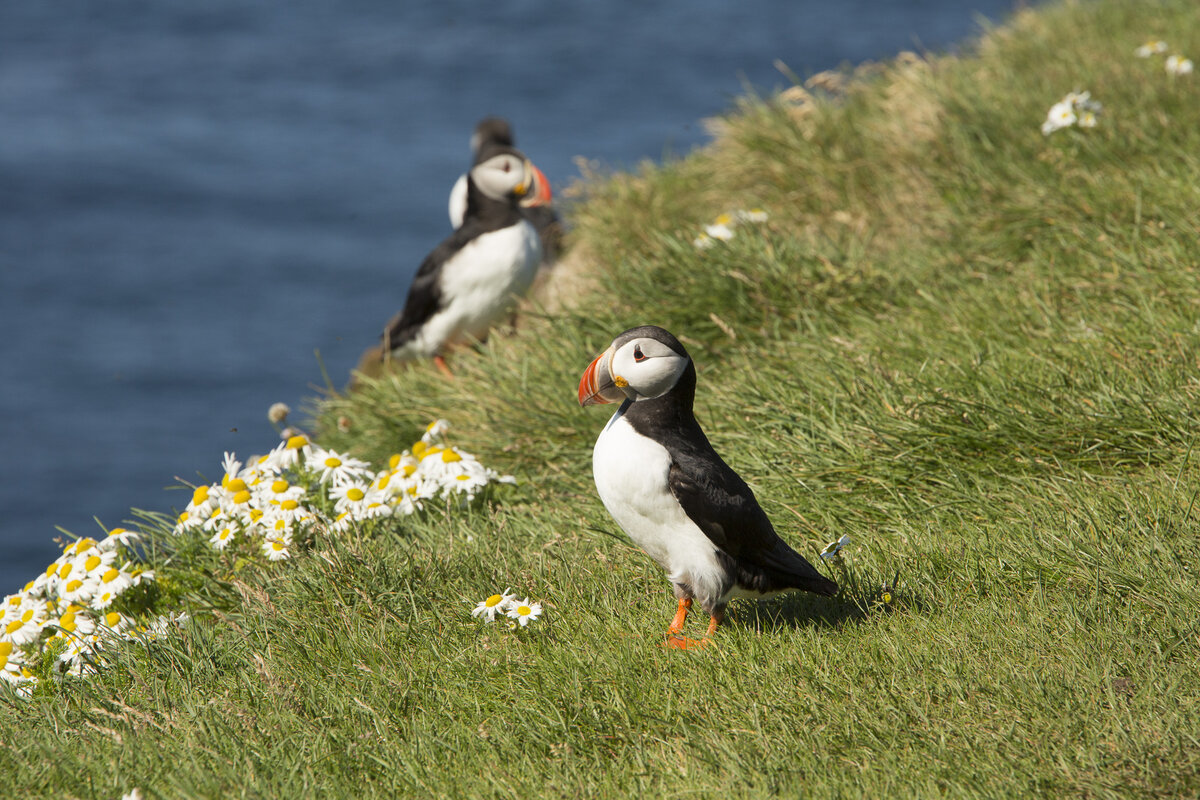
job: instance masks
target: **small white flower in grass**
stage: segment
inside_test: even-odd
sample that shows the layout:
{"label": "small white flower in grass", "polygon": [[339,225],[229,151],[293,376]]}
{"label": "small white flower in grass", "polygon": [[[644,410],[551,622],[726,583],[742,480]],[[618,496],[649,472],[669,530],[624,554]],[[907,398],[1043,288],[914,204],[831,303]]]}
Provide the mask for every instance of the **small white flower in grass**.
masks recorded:
{"label": "small white flower in grass", "polygon": [[84,604],[88,604],[98,589],[100,583],[98,577],[89,577],[84,579],[72,578],[63,584],[60,591],[60,597],[68,602]]}
{"label": "small white flower in grass", "polygon": [[335,500],[335,510],[338,514],[349,513],[351,518],[357,520],[371,519],[391,514],[391,507],[388,503],[389,497],[383,493],[359,484],[348,484],[343,486],[333,488],[330,492],[330,498]]}
{"label": "small white flower in grass", "polygon": [[508,613],[516,595],[510,593],[511,589],[506,588],[504,592],[499,594],[494,594],[479,603],[471,612],[472,616],[484,619],[489,622],[494,621],[497,613]]}
{"label": "small white flower in grass", "polygon": [[[132,586],[136,586],[140,585],[144,582],[154,581],[157,573],[153,570],[137,568],[129,571]],[[124,566],[128,570],[130,564]]]}
{"label": "small white flower in grass", "polygon": [[714,238],[706,234],[701,234],[693,240],[692,245],[699,250],[705,250],[709,249],[715,245],[716,241]]}
{"label": "small white flower in grass", "polygon": [[1084,110],[1079,113],[1077,124],[1080,128],[1092,128],[1096,126],[1097,122],[1097,116],[1095,112],[1091,110]]}
{"label": "small white flower in grass", "polygon": [[371,475],[369,465],[365,462],[354,458],[348,455],[315,447],[312,452],[306,460],[306,468],[312,472],[318,473],[320,483],[331,483],[335,485],[359,481]]}
{"label": "small white flower in grass", "polygon": [[1156,40],[1149,40],[1144,43],[1135,49],[1135,56],[1142,58],[1148,58],[1154,55],[1163,53],[1167,51],[1168,47],[1166,41]]}
{"label": "small white flower in grass", "polygon": [[242,463],[236,459],[235,454],[230,452],[223,453],[223,460],[222,464],[224,473],[220,486],[225,486],[231,480],[237,477],[241,471]]}
{"label": "small white flower in grass", "polygon": [[135,787],[129,792],[123,795],[122,796],[121,800],[143,800],[143,796],[140,788]]}
{"label": "small white flower in grass", "polygon": [[234,526],[227,524],[215,533],[209,540],[210,545],[218,550],[223,550],[231,544],[236,537],[237,530]]}
{"label": "small white flower in grass", "polygon": [[118,527],[110,530],[106,538],[97,543],[97,548],[103,552],[114,550],[120,547],[130,547],[138,542],[141,537],[138,533]]}
{"label": "small white flower in grass", "polygon": [[79,605],[70,604],[53,623],[68,634],[75,636],[85,636],[94,632],[96,625],[95,620]]}
{"label": "small white flower in grass", "polygon": [[443,439],[450,428],[450,423],[443,419],[437,419],[430,423],[421,437],[421,441],[429,444],[436,440]]}
{"label": "small white flower in grass", "polygon": [[840,552],[850,542],[850,534],[845,534],[835,541],[828,544],[820,554],[821,559],[831,560],[839,556]]}
{"label": "small white flower in grass", "polygon": [[733,213],[738,222],[750,223],[761,223],[766,222],[769,218],[768,212],[760,208],[755,208],[748,210],[739,210]]}
{"label": "small white flower in grass", "polygon": [[705,226],[705,234],[713,239],[724,241],[729,241],[735,236],[734,232],[730,225],[721,223]]}
{"label": "small white flower in grass", "polygon": [[20,677],[20,670],[24,663],[24,658],[21,652],[12,641],[0,641],[0,676],[11,681]]}
{"label": "small white flower in grass", "polygon": [[291,554],[289,549],[290,541],[290,536],[276,539],[268,539],[263,541],[262,549],[265,556],[272,561],[278,561],[290,558]]}
{"label": "small white flower in grass", "polygon": [[542,614],[542,608],[540,604],[526,599],[518,601],[512,601],[506,615],[517,621],[522,628],[530,622],[537,619]]}
{"label": "small white flower in grass", "polygon": [[48,616],[47,607],[43,604],[30,603],[22,606],[20,613],[10,618],[6,615],[5,626],[0,638],[9,641],[18,646],[23,646],[37,640],[41,634],[42,628]]}
{"label": "small white flower in grass", "polygon": [[1166,59],[1165,64],[1166,73],[1176,76],[1190,75],[1193,71],[1193,62],[1189,59],[1173,54]]}
{"label": "small white flower in grass", "polygon": [[1052,106],[1042,127],[1043,134],[1048,134],[1074,124],[1077,118],[1073,105],[1069,102],[1059,102]]}

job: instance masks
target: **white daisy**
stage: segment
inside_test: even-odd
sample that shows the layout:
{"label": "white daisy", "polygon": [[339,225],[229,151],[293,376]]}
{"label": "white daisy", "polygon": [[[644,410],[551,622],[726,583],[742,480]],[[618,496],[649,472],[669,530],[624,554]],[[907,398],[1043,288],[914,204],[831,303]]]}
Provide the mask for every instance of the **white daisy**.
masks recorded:
{"label": "white daisy", "polygon": [[1135,55],[1141,58],[1148,58],[1156,54],[1164,53],[1168,49],[1167,42],[1159,40],[1150,40],[1135,49]]}
{"label": "white daisy", "polygon": [[306,460],[306,469],[318,474],[318,480],[322,483],[331,483],[335,485],[359,481],[370,475],[370,469],[367,463],[347,455],[315,447]]}
{"label": "white daisy", "polygon": [[237,529],[235,526],[227,524],[214,534],[209,540],[209,544],[214,548],[218,550],[223,550],[231,544],[236,537]]}
{"label": "white daisy", "polygon": [[692,241],[693,246],[699,250],[706,250],[714,246],[716,242],[715,239],[707,234],[701,234]]}
{"label": "white daisy", "polygon": [[828,544],[820,554],[821,559],[831,560],[837,557],[841,551],[850,541],[850,534],[845,534],[835,541]]}
{"label": "white daisy", "polygon": [[290,558],[291,554],[289,548],[289,539],[281,538],[263,540],[262,548],[264,554],[270,561],[278,561]]}
{"label": "white daisy", "polygon": [[530,622],[537,619],[540,615],[542,611],[542,606],[538,603],[532,602],[527,599],[517,601],[515,600],[511,603],[506,615],[517,621],[522,628]]}
{"label": "white daisy", "polygon": [[441,419],[437,419],[430,423],[421,437],[421,441],[428,443],[444,438],[450,428],[450,424],[447,420]]}
{"label": "white daisy", "polygon": [[330,498],[335,500],[335,511],[339,514],[348,512],[353,519],[360,520],[371,519],[390,514],[392,509],[388,503],[389,497],[369,487],[358,484],[346,484],[348,485],[333,488],[330,492]]}
{"label": "white daisy", "polygon": [[473,617],[482,618],[489,622],[493,622],[497,613],[508,613],[515,596],[507,587],[503,593],[492,595],[479,603],[471,612]]}
{"label": "white daisy", "polygon": [[731,240],[735,235],[733,230],[729,224],[721,223],[705,226],[705,234],[714,239],[725,241]]}
{"label": "white daisy", "polygon": [[1165,64],[1165,69],[1170,75],[1180,76],[1193,73],[1193,62],[1189,59],[1173,54],[1166,59]]}
{"label": "white daisy", "polygon": [[1073,104],[1068,101],[1063,101],[1052,106],[1042,127],[1042,132],[1047,135],[1057,130],[1073,125],[1077,119]]}
{"label": "white daisy", "polygon": [[126,564],[122,569],[129,572],[132,586],[137,586],[144,582],[154,581],[156,577],[156,571],[141,568],[137,568],[130,570],[130,564]]}
{"label": "white daisy", "polygon": [[101,616],[100,624],[110,632],[121,633],[134,626],[134,620],[116,611],[110,611]]}
{"label": "white daisy", "polygon": [[96,624],[94,619],[86,612],[82,606],[70,604],[57,619],[50,621],[68,634],[75,636],[85,636],[90,634],[95,630]]}
{"label": "white daisy", "polygon": [[748,211],[742,210],[737,211],[733,214],[739,222],[754,223],[762,223],[767,221],[769,217],[766,211],[760,208],[755,208]]}
{"label": "white daisy", "polygon": [[18,613],[10,617],[6,615],[3,633],[0,638],[10,642],[19,647],[33,642],[41,635],[42,627],[48,617],[48,613],[45,604],[32,602],[22,605]]}
{"label": "white daisy", "polygon": [[138,533],[118,527],[109,531],[106,538],[97,543],[97,548],[103,552],[114,550],[120,547],[124,547],[128,548],[137,543],[140,538]]}

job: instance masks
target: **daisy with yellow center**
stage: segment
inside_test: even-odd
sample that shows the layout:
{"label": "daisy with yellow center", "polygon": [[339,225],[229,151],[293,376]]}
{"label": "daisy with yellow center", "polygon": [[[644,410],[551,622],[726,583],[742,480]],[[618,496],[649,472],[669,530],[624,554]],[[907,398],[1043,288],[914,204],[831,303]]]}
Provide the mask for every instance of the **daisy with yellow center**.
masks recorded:
{"label": "daisy with yellow center", "polygon": [[506,614],[510,608],[516,595],[510,593],[511,589],[507,588],[503,593],[494,594],[481,601],[471,612],[473,617],[484,619],[489,622],[494,621],[497,613]]}
{"label": "daisy with yellow center", "polygon": [[1174,54],[1165,59],[1165,69],[1167,73],[1176,76],[1181,76],[1193,73],[1193,62],[1189,59]]}
{"label": "daisy with yellow center", "polygon": [[1168,46],[1165,41],[1157,40],[1149,40],[1135,49],[1135,56],[1142,58],[1148,58],[1156,54],[1167,52]]}
{"label": "daisy with yellow center", "polygon": [[271,561],[278,561],[290,558],[289,541],[283,538],[263,540],[262,549],[265,556]]}
{"label": "daisy with yellow center", "polygon": [[507,616],[516,621],[522,628],[537,619],[542,613],[542,607],[539,603],[533,602],[528,599],[518,601],[513,599],[507,612]]}
{"label": "daisy with yellow center", "polygon": [[71,603],[54,624],[70,635],[85,636],[92,633],[95,628],[95,620],[85,612],[83,607]]}
{"label": "daisy with yellow center", "polygon": [[106,538],[98,543],[97,547],[100,551],[105,552],[111,551],[121,547],[130,547],[137,543],[141,536],[138,533],[118,527],[110,530]]}
{"label": "daisy with yellow center", "polygon": [[19,647],[26,645],[38,639],[42,631],[42,627],[48,615],[45,605],[31,603],[21,607],[20,613],[9,618],[6,614],[3,638]]}
{"label": "daisy with yellow center", "polygon": [[223,550],[233,542],[236,536],[237,531],[235,527],[231,525],[226,525],[214,534],[209,540],[209,544],[217,550]]}
{"label": "daisy with yellow center", "polygon": [[323,484],[331,483],[335,485],[352,482],[357,482],[369,477],[371,473],[367,463],[345,454],[319,448],[313,448],[312,452],[306,461],[306,468],[310,471],[317,474],[319,482]]}

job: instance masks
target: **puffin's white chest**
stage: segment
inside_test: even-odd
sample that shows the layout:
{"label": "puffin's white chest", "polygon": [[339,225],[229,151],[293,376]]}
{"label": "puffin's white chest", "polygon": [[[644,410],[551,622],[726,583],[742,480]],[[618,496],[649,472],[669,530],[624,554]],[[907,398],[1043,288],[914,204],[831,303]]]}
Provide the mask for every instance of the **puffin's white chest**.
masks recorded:
{"label": "puffin's white chest", "polygon": [[428,319],[417,336],[403,349],[412,351],[411,355],[433,356],[445,345],[467,340],[484,338],[492,326],[513,308],[516,297],[524,294],[531,284],[541,259],[541,247],[536,231],[530,223],[522,219],[518,224],[479,235],[462,248],[443,264],[438,281],[442,308]]}
{"label": "puffin's white chest", "polygon": [[673,582],[689,584],[699,590],[721,584],[722,572],[716,560],[714,545],[686,514],[670,491],[668,479],[671,462],[669,453],[662,445],[638,433],[619,411],[610,421],[596,442],[593,457],[594,476],[599,495],[607,510],[631,539],[667,571]]}

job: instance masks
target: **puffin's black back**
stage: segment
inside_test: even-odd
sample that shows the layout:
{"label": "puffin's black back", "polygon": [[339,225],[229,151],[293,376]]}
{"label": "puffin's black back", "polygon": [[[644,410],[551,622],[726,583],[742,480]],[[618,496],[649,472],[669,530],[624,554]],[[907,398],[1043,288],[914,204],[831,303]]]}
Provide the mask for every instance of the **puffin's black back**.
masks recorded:
{"label": "puffin's black back", "polygon": [[[441,242],[422,262],[409,288],[404,308],[387,325],[382,337],[384,353],[403,344],[413,338],[426,321],[442,308],[442,293],[439,283],[442,266],[478,236],[515,225],[521,221],[522,215],[515,197],[498,200],[483,193],[468,172],[467,179],[467,206],[462,225]],[[507,152],[525,160],[521,153],[510,147],[491,146],[487,158]]]}

